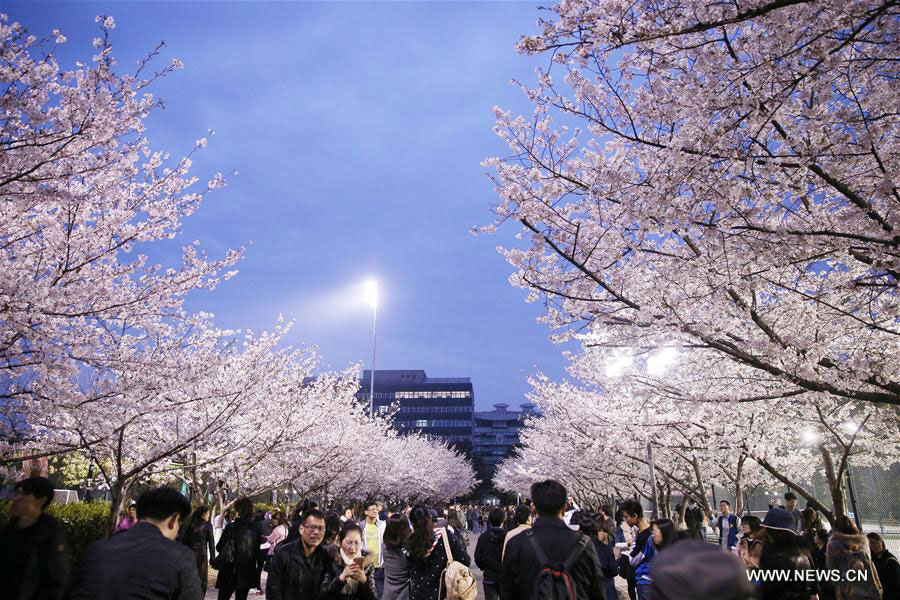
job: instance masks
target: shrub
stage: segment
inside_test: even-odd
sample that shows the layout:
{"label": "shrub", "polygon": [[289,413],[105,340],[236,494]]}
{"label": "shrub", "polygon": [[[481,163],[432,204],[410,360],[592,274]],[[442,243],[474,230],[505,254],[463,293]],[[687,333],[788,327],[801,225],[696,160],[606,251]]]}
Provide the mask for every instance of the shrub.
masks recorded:
{"label": "shrub", "polygon": [[[75,503],[64,505],[53,504],[47,509],[47,513],[61,522],[65,530],[68,542],[71,550],[72,560],[76,562],[87,547],[94,542],[106,537],[110,507],[110,502],[98,501],[91,503]],[[0,502],[0,527],[5,526],[9,518],[8,514],[9,502]]]}
{"label": "shrub", "polygon": [[266,503],[260,503],[258,502],[253,504],[254,511],[273,512],[279,508],[274,505]]}

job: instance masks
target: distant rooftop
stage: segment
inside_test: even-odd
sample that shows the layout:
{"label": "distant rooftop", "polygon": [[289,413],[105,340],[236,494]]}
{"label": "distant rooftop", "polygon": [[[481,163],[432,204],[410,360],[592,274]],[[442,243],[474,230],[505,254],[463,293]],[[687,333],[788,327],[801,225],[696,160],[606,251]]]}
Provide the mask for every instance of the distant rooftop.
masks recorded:
{"label": "distant rooftop", "polygon": [[524,403],[520,405],[520,411],[508,411],[508,403],[496,403],[493,410],[489,411],[475,411],[472,416],[476,419],[500,421],[501,420],[514,420],[522,416],[536,414],[536,405],[532,403]]}
{"label": "distant rooftop", "polygon": [[[467,384],[471,383],[471,378],[429,378],[424,370],[384,370],[376,369],[375,376],[376,389],[379,383],[425,383],[448,384]],[[367,383],[371,378],[371,370],[363,370],[362,381]]]}

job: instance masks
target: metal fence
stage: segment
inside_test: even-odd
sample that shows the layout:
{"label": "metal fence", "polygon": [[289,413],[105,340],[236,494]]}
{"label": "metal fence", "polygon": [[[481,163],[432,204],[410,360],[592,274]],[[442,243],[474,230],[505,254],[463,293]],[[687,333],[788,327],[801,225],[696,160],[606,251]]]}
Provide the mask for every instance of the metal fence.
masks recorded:
{"label": "metal fence", "polygon": [[[876,532],[881,534],[888,549],[896,555],[900,554],[900,462],[890,468],[856,467],[851,466],[849,480],[845,488],[848,511],[853,518],[858,518],[863,533]],[[750,496],[748,506],[744,509],[761,518],[765,515],[772,498],[776,493],[780,500],[789,489],[785,487]],[[827,484],[823,475],[815,473],[810,481],[803,483],[821,503],[832,510],[833,506]],[[715,501],[728,500],[734,505],[734,499],[725,489],[714,487]],[[806,503],[803,499],[798,497],[798,508],[803,509]]]}

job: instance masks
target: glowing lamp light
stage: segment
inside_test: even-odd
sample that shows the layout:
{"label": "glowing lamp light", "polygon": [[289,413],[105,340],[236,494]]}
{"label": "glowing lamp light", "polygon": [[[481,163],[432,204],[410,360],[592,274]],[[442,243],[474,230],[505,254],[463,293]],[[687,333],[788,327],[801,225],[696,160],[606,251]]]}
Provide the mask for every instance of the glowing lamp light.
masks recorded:
{"label": "glowing lamp light", "polygon": [[818,434],[813,431],[804,431],[803,436],[804,441],[808,444],[814,444],[818,439]]}
{"label": "glowing lamp light", "polygon": [[619,354],[612,357],[606,365],[606,376],[613,378],[621,376],[624,372],[633,362],[633,357],[629,354]]}
{"label": "glowing lamp light", "polygon": [[661,375],[672,365],[678,356],[678,352],[676,348],[672,346],[665,346],[657,352],[649,357],[646,362],[646,366],[648,374],[653,375]]}
{"label": "glowing lamp light", "polygon": [[373,309],[377,306],[378,294],[378,285],[377,281],[373,279],[368,279],[364,285],[364,296],[366,300]]}

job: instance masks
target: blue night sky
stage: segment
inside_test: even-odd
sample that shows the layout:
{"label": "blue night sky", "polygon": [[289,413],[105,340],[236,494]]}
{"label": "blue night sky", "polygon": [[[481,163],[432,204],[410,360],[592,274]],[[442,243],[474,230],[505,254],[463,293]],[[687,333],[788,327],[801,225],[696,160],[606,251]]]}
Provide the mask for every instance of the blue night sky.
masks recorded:
{"label": "blue night sky", "polygon": [[493,105],[530,114],[528,103],[510,79],[534,83],[534,67],[547,60],[518,55],[513,46],[520,35],[536,32],[536,2],[413,3],[199,2],[4,2],[2,10],[40,37],[59,27],[68,39],[57,54],[64,68],[71,68],[76,60],[91,61],[96,14],[112,15],[118,24],[111,37],[119,72],[132,72],[137,60],[162,39],[167,43],[157,64],[161,67],[177,56],[186,67],[154,85],[152,91],[166,103],[146,121],[151,146],[181,157],[212,127],[217,133],[195,161],[194,173],[204,182],[216,172],[240,171],[227,188],[212,193],[197,213],[186,220],[183,235],[171,248],[155,244],[151,254],[157,261],[171,260],[181,246],[197,238],[213,257],[252,241],[236,277],[212,292],[193,295],[188,308],[213,312],[219,326],[270,329],[279,313],[296,322],[288,342],[318,346],[326,369],[371,361],[371,312],[359,298],[362,280],[374,275],[383,286],[378,318],[378,368],[423,369],[432,377],[471,377],[481,409],[499,401],[518,406],[527,390],[526,376],[541,371],[559,379],[563,374],[562,347],[549,343],[547,327],[535,322],[543,307],[524,303],[526,292],[508,285],[511,268],[495,251],[496,245],[511,243],[514,227],[493,236],[471,236],[469,228],[492,221],[493,187],[480,163],[485,157],[506,154],[506,148],[493,132]]}

